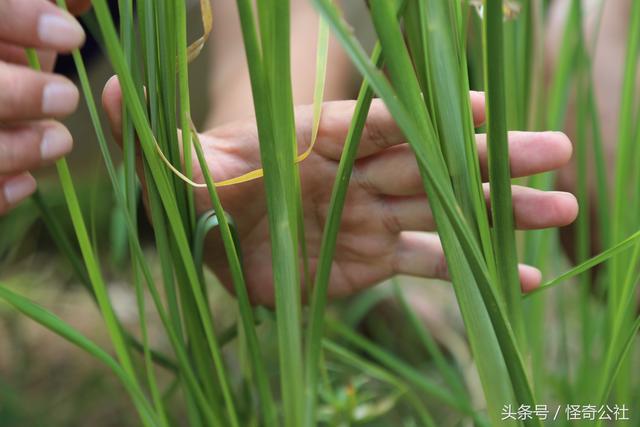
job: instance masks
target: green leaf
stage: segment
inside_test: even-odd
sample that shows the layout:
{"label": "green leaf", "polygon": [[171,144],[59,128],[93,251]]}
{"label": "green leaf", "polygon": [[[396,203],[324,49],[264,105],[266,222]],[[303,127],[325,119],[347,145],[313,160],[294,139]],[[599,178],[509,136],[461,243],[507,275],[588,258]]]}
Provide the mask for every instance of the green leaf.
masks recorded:
{"label": "green leaf", "polygon": [[486,421],[480,416],[469,406],[467,406],[467,402],[461,401],[454,395],[439,385],[405,362],[373,343],[357,334],[338,322],[328,320],[327,324],[330,329],[352,345],[366,352],[379,363],[408,383],[442,403],[458,410],[463,413],[472,417],[479,425],[486,425]]}
{"label": "green leaf", "polygon": [[[324,320],[328,289],[340,224],[349,182],[366,120],[373,97],[373,92],[365,80],[361,86],[350,127],[345,142],[343,151],[338,168],[330,201],[327,220],[324,228],[314,285],[310,302],[309,322],[306,341],[305,353],[306,357],[305,362],[307,415],[306,420],[306,426],[312,426],[316,424],[315,413],[317,394],[318,367],[321,353],[321,341],[324,330]],[[375,47],[373,55],[373,60],[379,67],[382,63],[379,46]]]}
{"label": "green leaf", "polygon": [[238,302],[244,335],[246,340],[262,406],[264,422],[268,426],[275,426],[277,422],[277,415],[274,400],[271,392],[255,327],[255,319],[250,303],[242,267],[239,240],[234,224],[224,211],[209,169],[197,132],[193,127],[193,134],[195,141],[194,147],[207,187],[208,192],[214,208],[215,216],[204,216],[200,221],[196,232],[194,254],[197,263],[202,267],[202,253],[205,238],[209,228],[217,224],[220,228],[231,272],[235,292]]}
{"label": "green leaf", "polygon": [[154,426],[159,425],[155,414],[138,385],[125,369],[105,351],[55,315],[25,298],[11,291],[4,285],[0,284],[0,298],[4,300],[26,316],[80,348],[102,362],[113,371],[131,396],[133,402],[145,425]]}
{"label": "green leaf", "polygon": [[[449,268],[467,328],[475,328],[469,334],[490,406],[489,412],[498,423],[500,410],[506,401],[511,401],[511,381],[518,402],[530,404],[535,401],[511,327],[490,283],[489,273],[479,246],[467,223],[461,215],[450,186],[449,177],[433,128],[429,121],[416,78],[390,4],[382,1],[374,1],[370,3],[375,26],[382,44],[390,77],[394,84],[393,89],[386,79],[370,62],[335,8],[325,0],[315,0],[315,4],[332,25],[334,32],[357,67],[367,78],[370,84],[381,97],[405,134],[416,155],[449,264]],[[501,351],[508,373],[502,361],[495,356]]]}
{"label": "green leaf", "polygon": [[281,388],[283,403],[284,425],[288,427],[298,427],[304,423],[304,382],[301,339],[301,277],[299,269],[300,194],[298,170],[294,163],[297,152],[290,72],[290,13],[288,0],[271,0],[258,2],[258,15],[260,22],[260,40],[256,28],[252,4],[249,0],[237,0],[249,69],[260,144],[260,151],[264,174],[271,245],[273,280],[275,292]]}
{"label": "green leaf", "polygon": [[638,231],[620,242],[599,254],[574,267],[568,271],[547,282],[546,282],[536,289],[528,293],[524,298],[529,298],[538,293],[543,292],[550,288],[554,287],[563,282],[573,277],[577,276],[606,261],[628,249],[637,243],[638,238],[640,238],[640,231]]}
{"label": "green leaf", "polygon": [[526,344],[518,267],[517,251],[515,241],[515,224],[511,191],[511,178],[509,150],[507,131],[507,111],[505,81],[505,67],[503,25],[503,0],[486,0],[484,13],[485,77],[487,112],[487,143],[493,235],[498,288],[503,299],[512,327],[521,347]]}

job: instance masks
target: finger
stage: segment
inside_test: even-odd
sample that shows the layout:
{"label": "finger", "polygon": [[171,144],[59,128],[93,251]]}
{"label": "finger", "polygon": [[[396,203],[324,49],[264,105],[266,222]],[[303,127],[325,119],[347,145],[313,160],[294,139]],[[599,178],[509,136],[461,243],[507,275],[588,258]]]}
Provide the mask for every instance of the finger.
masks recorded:
{"label": "finger", "polygon": [[529,265],[523,264],[519,264],[518,267],[520,280],[521,284],[521,288],[523,292],[527,293],[532,291],[540,286],[542,279],[542,275],[541,271],[537,268]]}
{"label": "finger", "polygon": [[16,176],[0,177],[0,215],[4,214],[28,197],[35,191],[37,185],[35,179],[28,173],[24,173]]}
{"label": "finger", "polygon": [[422,196],[399,197],[382,197],[379,199],[381,206],[381,213],[379,217],[389,232],[395,234],[405,231],[433,231],[435,228],[435,222],[426,197]]}
{"label": "finger", "polygon": [[[119,83],[118,77],[114,75],[107,82],[103,90],[102,99],[102,104],[107,116],[111,131],[116,143],[121,146],[122,144],[122,107],[123,101],[121,87]],[[178,128],[177,132],[179,141],[181,138],[181,132]],[[138,157],[142,156],[139,150],[137,152]],[[195,151],[193,151],[193,156],[195,159]],[[180,150],[182,150],[182,146],[180,143]],[[145,97],[146,95],[146,87],[145,89]]]}
{"label": "finger", "polygon": [[[449,269],[439,237],[435,233],[408,232],[401,233],[395,252],[393,263],[394,272],[398,274],[445,280],[450,280]],[[536,268],[526,265],[519,265],[519,274],[522,290],[528,292],[538,287],[541,281],[541,272]]]}
{"label": "finger", "polygon": [[[121,89],[117,75],[113,75],[107,82],[103,90],[102,99],[103,107],[105,110],[113,138],[118,146],[122,149],[123,142],[122,127],[122,111],[123,101]],[[136,136],[135,160],[139,178],[143,184],[143,188],[147,188],[144,185],[144,163],[141,150],[137,146],[139,141]]]}
{"label": "finger", "polygon": [[79,99],[79,91],[70,80],[58,75],[47,73],[37,72],[24,67],[0,62],[0,87],[4,89],[0,90],[0,121],[10,121],[33,120],[51,117],[63,117],[73,112],[77,107]]}
{"label": "finger", "polygon": [[46,0],[2,0],[0,4],[0,16],[10,18],[0,20],[0,40],[24,47],[43,48],[63,52],[68,52],[81,46],[85,40],[85,33],[81,26],[71,14],[62,10]]}
{"label": "finger", "polygon": [[[526,132],[514,131],[509,133],[509,152],[511,172],[513,177],[519,177],[532,175],[557,169],[568,163],[572,155],[572,144],[568,137],[562,132]],[[489,178],[486,134],[477,134],[476,138],[482,174],[485,181]]]}
{"label": "finger", "polygon": [[471,109],[475,128],[484,124],[486,118],[485,101],[485,96],[484,92],[474,91],[470,91],[470,95]]}
{"label": "finger", "polygon": [[73,143],[72,137],[68,130],[61,124],[57,122],[39,122],[41,123],[26,124],[9,128],[0,128],[0,174],[4,175],[13,174],[26,170],[30,170],[51,163],[67,154],[71,151]]}
{"label": "finger", "polygon": [[[372,155],[392,146],[405,143],[406,139],[381,99],[373,99],[365,124],[357,157],[361,158]],[[340,159],[345,139],[348,134],[356,103],[352,101],[336,101],[324,103],[318,132],[317,147],[325,155],[331,158]],[[484,95],[480,92],[471,92],[470,95],[472,112],[475,124],[480,125],[484,119]],[[305,108],[301,113],[298,121],[301,125],[302,136],[308,144],[311,132],[312,112],[310,108]]]}
{"label": "finger", "polygon": [[353,179],[372,193],[391,196],[410,196],[424,194],[424,185],[414,152],[407,143],[386,149],[379,153],[357,161],[353,171]]}
{"label": "finger", "polygon": [[[530,230],[566,226],[574,221],[578,213],[578,206],[576,198],[570,193],[551,191],[543,191],[520,186],[512,186],[512,196],[515,225],[518,229]],[[426,197],[426,196],[395,197],[384,196],[379,199],[381,207],[379,216],[388,231],[395,234],[404,231],[436,231],[436,223]],[[485,183],[484,188],[487,205],[490,209],[489,185]]]}
{"label": "finger", "polygon": [[[578,214],[578,206],[577,199],[571,193],[556,191],[543,191],[527,187],[519,186],[512,186],[512,199],[514,208],[515,224],[518,229],[529,230],[566,226],[574,221]],[[489,205],[489,185],[485,183],[485,197]]]}
{"label": "finger", "polygon": [[[122,94],[120,85],[117,76],[113,75],[106,83],[102,94],[102,103],[105,110],[112,134],[117,145],[122,148]],[[144,168],[144,162],[142,156],[141,150],[137,149],[135,155],[136,167],[138,172],[138,176],[144,190],[146,190]],[[145,202],[146,205],[146,197]]]}
{"label": "finger", "polygon": [[[316,145],[315,149],[325,156],[336,160],[340,159],[356,105],[356,101],[332,101],[323,104],[322,113],[319,125]],[[405,137],[389,113],[386,107],[380,99],[374,99],[371,104],[363,130],[357,156],[359,158],[368,156],[391,146],[400,144],[406,141]],[[308,146],[311,134],[312,114],[312,109],[306,106],[297,109],[296,121],[298,125],[298,134],[304,145]]]}
{"label": "finger", "polygon": [[[408,144],[402,144],[385,150],[377,154],[358,161],[355,168],[354,177],[362,182],[366,183],[372,191],[382,194],[396,196],[404,196],[420,194],[424,192],[424,187],[413,151]],[[513,177],[521,177],[554,170],[563,166],[570,160],[572,151],[571,143],[564,133],[556,132],[509,132],[509,148],[511,172]],[[479,157],[483,180],[488,180],[486,135],[477,135]]]}
{"label": "finger", "polygon": [[[29,64],[25,49],[21,47],[0,41],[0,61],[8,62],[14,64],[28,66]],[[52,71],[56,58],[56,52],[49,50],[38,49],[37,53],[42,70],[47,71]]]}
{"label": "finger", "polygon": [[[113,75],[107,82],[103,90],[102,99],[103,108],[105,110],[112,134],[117,145],[122,146],[122,107],[123,101],[121,87],[117,75]],[[139,171],[142,172],[142,154],[140,150],[136,150],[137,161],[139,166]],[[180,131],[178,131],[178,135],[180,138]]]}
{"label": "finger", "polygon": [[122,93],[117,76],[112,76],[105,85],[102,95],[102,103],[113,135],[117,143],[120,144],[122,139]]}
{"label": "finger", "polygon": [[[117,76],[113,76],[106,82],[102,97],[102,101],[113,136],[117,145],[122,146],[122,92]],[[219,159],[213,158],[208,159],[209,169],[215,182],[238,176],[253,169],[259,168],[259,163],[254,166],[248,167],[249,163],[240,166],[236,172],[230,170],[226,164],[218,167]],[[205,188],[196,188],[196,209],[199,213],[210,209],[210,199]],[[197,183],[204,184],[205,179],[195,150],[192,146],[191,154],[193,175],[192,180]],[[142,188],[146,191],[145,182],[143,153],[141,149],[136,149],[136,161],[138,176],[142,184]],[[200,142],[205,153],[214,141],[224,144],[224,138],[218,140],[206,134],[199,134]],[[180,155],[183,160],[183,146],[180,142],[179,147]],[[178,141],[182,140],[181,130],[177,130]],[[228,129],[232,138],[238,134]]]}

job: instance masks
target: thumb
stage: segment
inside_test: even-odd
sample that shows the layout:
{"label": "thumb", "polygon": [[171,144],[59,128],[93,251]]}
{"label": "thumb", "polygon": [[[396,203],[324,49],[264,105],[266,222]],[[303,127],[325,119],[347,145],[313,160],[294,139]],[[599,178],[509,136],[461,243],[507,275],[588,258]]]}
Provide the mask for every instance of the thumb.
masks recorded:
{"label": "thumb", "polygon": [[[122,149],[122,93],[119,81],[117,76],[113,76],[106,82],[102,95],[102,102],[112,134],[117,145]],[[149,211],[143,163],[139,150],[136,148],[136,166],[139,182],[140,180],[143,196],[143,203],[148,214]]]}
{"label": "thumb", "polygon": [[[119,148],[122,149],[122,93],[119,81],[117,76],[113,76],[106,82],[102,95],[102,102],[113,137]],[[140,151],[136,147],[136,166],[138,173],[138,177],[142,185],[143,191],[147,192],[144,180],[144,174],[143,163]]]}
{"label": "thumb", "polygon": [[121,147],[122,141],[122,93],[118,78],[117,76],[112,76],[107,82],[104,88],[102,96],[102,102],[112,133],[117,144]]}
{"label": "thumb", "polygon": [[[102,102],[109,124],[112,134],[117,145],[122,149],[122,104],[123,98],[120,84],[117,76],[113,76],[107,82],[104,88],[102,96]],[[136,148],[136,160],[139,178],[142,182],[144,177],[143,168],[142,154],[140,150]],[[192,147],[192,162],[194,174],[200,175],[200,169],[195,152]],[[177,130],[178,141],[181,141],[181,131]],[[182,159],[182,143],[179,144],[180,155]]]}

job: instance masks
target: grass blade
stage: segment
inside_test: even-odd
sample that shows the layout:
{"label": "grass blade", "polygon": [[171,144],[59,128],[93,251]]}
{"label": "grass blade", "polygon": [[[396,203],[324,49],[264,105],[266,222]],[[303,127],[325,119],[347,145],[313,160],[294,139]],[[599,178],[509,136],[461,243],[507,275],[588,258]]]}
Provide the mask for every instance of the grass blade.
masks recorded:
{"label": "grass blade", "polygon": [[[68,165],[65,159],[56,161],[56,167],[72,222],[93,290],[101,312],[103,316],[118,358],[124,370],[131,379],[137,386],[137,379],[122,330],[109,299],[107,288],[102,276],[101,270],[94,253],[75,189],[72,180]],[[30,59],[36,69],[40,68],[34,55],[30,53]],[[63,0],[59,0],[63,6]]]}
{"label": "grass blade", "polygon": [[301,305],[299,260],[299,179],[296,167],[292,167],[297,151],[290,80],[289,33],[289,0],[258,2],[258,14],[260,21],[260,42],[258,38],[252,4],[249,0],[237,0],[249,69],[259,136],[261,157],[267,194],[267,206],[271,243],[273,278],[275,294],[284,419],[284,425],[288,427],[298,427],[304,423],[304,383],[301,341]]}
{"label": "grass blade", "polygon": [[392,372],[402,378],[407,382],[440,402],[458,410],[463,413],[472,417],[480,425],[487,425],[486,421],[464,402],[459,400],[452,394],[427,378],[408,364],[371,342],[360,336],[348,328],[337,322],[333,321],[328,321],[327,326],[333,331],[352,345],[365,351],[372,357]]}
{"label": "grass blade", "polygon": [[528,293],[524,298],[529,298],[532,296],[545,291],[571,278],[579,275],[589,270],[595,266],[606,261],[628,249],[633,245],[637,243],[638,238],[640,238],[640,231],[637,232],[628,237],[615,245],[564,273],[551,280],[546,282],[536,289]]}
{"label": "grass blade", "polygon": [[[395,72],[389,67],[390,74],[397,82],[401,94],[396,94],[384,77],[370,62],[335,8],[325,0],[315,0],[314,2],[332,25],[335,34],[341,42],[357,67],[367,78],[372,86],[383,99],[413,148],[419,164],[449,262],[454,284],[465,284],[457,288],[459,298],[472,298],[461,302],[462,311],[471,317],[465,318],[467,326],[486,325],[488,314],[510,375],[517,401],[529,404],[535,401],[512,330],[490,284],[488,271],[478,246],[468,225],[460,216],[449,185],[444,180],[448,175],[443,164],[442,156],[435,145],[434,129],[424,120],[429,116],[419,113],[425,109],[418,90],[412,90],[408,83],[415,79],[408,59]],[[487,364],[484,378],[487,390],[494,393],[492,416],[497,417],[504,402],[510,400],[508,389],[501,388],[510,382],[496,379],[496,372],[500,372],[500,362],[495,359],[496,343],[487,340],[494,334],[490,325],[483,333],[469,334],[473,338],[478,338],[472,345],[484,347],[479,353],[486,357],[477,357],[477,361]],[[391,44],[386,48],[383,41],[383,52],[404,53],[403,38],[395,22],[390,5],[380,1],[371,2],[374,18],[378,15],[375,11],[383,11],[385,17],[375,24],[382,42],[387,36]],[[400,97],[411,101],[411,106],[403,105],[400,101]],[[483,312],[480,295],[487,311]],[[468,285],[477,280],[478,287]],[[387,57],[387,64],[392,65],[392,61]]]}
{"label": "grass blade", "polygon": [[393,386],[401,393],[406,395],[417,414],[420,418],[423,426],[437,426],[422,402],[417,398],[407,385],[385,370],[367,361],[361,357],[334,342],[325,339],[322,346],[327,350],[340,358],[360,371],[366,373],[371,376],[387,383]]}
{"label": "grass blade", "polygon": [[[266,426],[277,426],[277,414],[262,356],[255,327],[255,319],[248,295],[240,258],[239,242],[228,218],[224,211],[214,183],[195,127],[191,124],[195,141],[194,148],[201,168],[204,172],[204,177],[214,209],[216,220],[220,228],[225,249],[229,263],[236,297],[238,302],[244,335],[247,343],[253,369],[262,406],[264,422]],[[200,253],[196,249],[195,254]]]}
{"label": "grass blade", "polygon": [[160,425],[156,422],[155,414],[138,385],[124,369],[106,352],[84,336],[56,316],[46,310],[23,297],[11,291],[3,285],[0,285],[0,298],[4,300],[25,315],[90,354],[110,368],[119,379],[130,394],[133,402],[145,425],[150,426]]}
{"label": "grass blade", "polygon": [[525,344],[523,311],[519,281],[514,219],[511,189],[511,178],[507,129],[504,46],[503,25],[503,0],[487,0],[485,7],[484,29],[486,94],[487,106],[487,144],[489,171],[491,204],[495,257],[498,274],[497,281],[514,332],[521,346]]}
{"label": "grass blade", "polygon": [[[321,353],[321,341],[324,329],[324,315],[327,302],[327,294],[340,223],[348,188],[348,184],[352,171],[360,141],[368,113],[373,97],[373,92],[365,81],[361,87],[356,104],[353,117],[346,139],[338,168],[330,202],[327,219],[323,233],[315,280],[310,301],[309,322],[305,349],[306,409],[307,413],[306,422],[307,426],[315,425],[315,413],[317,394],[318,366]],[[379,67],[382,63],[380,46],[375,47],[372,59]]]}

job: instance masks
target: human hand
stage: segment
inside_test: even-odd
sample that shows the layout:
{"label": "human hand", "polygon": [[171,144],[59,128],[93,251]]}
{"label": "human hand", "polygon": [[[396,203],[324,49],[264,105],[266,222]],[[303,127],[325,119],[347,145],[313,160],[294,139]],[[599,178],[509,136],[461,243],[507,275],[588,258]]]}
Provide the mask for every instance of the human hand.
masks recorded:
{"label": "human hand", "polygon": [[[374,100],[370,111],[347,195],[332,268],[329,291],[331,296],[344,296],[369,287],[398,273],[431,278],[448,279],[447,264],[437,235],[433,218],[414,156],[403,135],[380,100]],[[352,100],[324,103],[317,142],[310,156],[300,164],[300,171],[305,227],[311,274],[315,273],[322,234],[338,164],[355,105]],[[268,223],[263,180],[218,188],[224,207],[237,224],[243,255],[245,277],[251,299],[256,304],[272,305],[274,300]],[[261,166],[255,119],[247,119],[215,128],[199,136],[215,182],[237,177]],[[512,132],[509,139],[512,174],[515,178],[560,168],[571,158],[571,143],[564,134],[555,132],[534,133]],[[576,199],[570,193],[546,192],[513,185],[514,214],[517,226],[523,230],[563,226],[575,220],[578,209]],[[121,123],[121,94],[117,79],[108,82],[103,95],[103,102],[115,135],[119,140]],[[207,263],[226,286],[231,289],[231,278],[220,239],[209,238],[205,252]],[[297,134],[300,152],[309,146],[312,122],[311,107],[298,107],[296,111]],[[540,271],[530,266],[520,266],[520,279],[524,291],[536,287],[541,279]],[[484,120],[484,96],[472,92],[472,105],[476,125]],[[206,189],[195,189],[196,209],[200,213],[212,209]],[[478,148],[483,178],[487,178],[486,137],[478,134]],[[203,182],[201,171],[196,161],[194,165],[194,180]]]}
{"label": "human hand", "polygon": [[[82,45],[85,39],[84,31],[72,15],[59,9],[51,2],[44,0],[0,0],[0,214],[5,213],[35,191],[36,183],[29,171],[51,163],[68,153],[72,147],[72,136],[62,124],[51,119],[61,118],[75,111],[79,98],[79,91],[69,79],[48,72],[53,68],[56,53],[68,52]],[[29,69],[25,48],[36,48],[44,70],[40,72]],[[90,0],[69,1],[70,10],[77,14],[89,8]]]}

